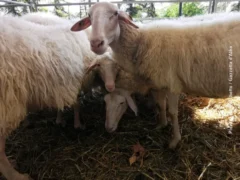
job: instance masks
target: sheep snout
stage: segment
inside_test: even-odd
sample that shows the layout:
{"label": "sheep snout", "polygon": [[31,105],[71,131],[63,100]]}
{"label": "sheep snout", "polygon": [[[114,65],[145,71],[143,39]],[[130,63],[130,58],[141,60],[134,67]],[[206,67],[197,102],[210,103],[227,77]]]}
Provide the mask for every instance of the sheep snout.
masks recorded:
{"label": "sheep snout", "polygon": [[90,40],[90,42],[91,50],[95,53],[99,55],[101,55],[107,51],[108,46],[106,46],[106,43],[103,38],[98,38],[100,39],[94,39]]}
{"label": "sheep snout", "polygon": [[113,92],[115,90],[115,86],[114,82],[112,83],[106,84],[105,87],[109,92]]}

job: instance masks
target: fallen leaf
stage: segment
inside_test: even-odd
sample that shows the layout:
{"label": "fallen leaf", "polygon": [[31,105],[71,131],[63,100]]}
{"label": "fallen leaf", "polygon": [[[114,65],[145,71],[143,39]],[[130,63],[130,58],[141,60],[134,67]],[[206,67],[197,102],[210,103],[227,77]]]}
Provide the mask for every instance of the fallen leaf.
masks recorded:
{"label": "fallen leaf", "polygon": [[141,146],[139,142],[135,145],[133,145],[133,152],[135,153],[139,153],[140,155],[140,156],[145,154],[145,149]]}
{"label": "fallen leaf", "polygon": [[145,151],[144,147],[141,146],[139,142],[137,144],[133,145],[132,150],[133,150],[133,154],[129,159],[129,161],[130,165],[131,165],[136,162],[136,161],[141,160],[141,164],[140,165],[142,168],[143,164],[143,158],[146,153],[146,149]]}
{"label": "fallen leaf", "polygon": [[137,157],[134,153],[129,159],[130,166],[137,161]]}
{"label": "fallen leaf", "polygon": [[140,167],[144,166],[143,165],[143,156],[141,159]]}

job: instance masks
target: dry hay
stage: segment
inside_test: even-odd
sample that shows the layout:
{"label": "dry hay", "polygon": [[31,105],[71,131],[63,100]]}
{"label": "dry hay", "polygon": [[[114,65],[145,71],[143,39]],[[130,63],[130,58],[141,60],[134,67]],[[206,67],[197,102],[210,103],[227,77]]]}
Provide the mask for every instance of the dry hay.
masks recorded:
{"label": "dry hay", "polygon": [[[200,115],[194,112],[212,110],[221,111],[223,106],[227,105],[225,101],[220,102],[212,101],[211,106],[205,107],[209,102],[201,98],[184,97],[180,103],[179,116],[182,138],[176,150],[172,151],[167,148],[167,144],[171,135],[171,126],[161,129],[155,129],[153,124],[155,120],[154,113],[145,106],[140,106],[140,110],[141,114],[137,117],[129,110],[120,123],[118,131],[113,134],[109,134],[104,130],[105,109],[102,97],[92,98],[88,97],[84,103],[82,117],[86,123],[87,130],[81,131],[77,131],[73,129],[72,119],[73,117],[71,111],[65,113],[65,117],[68,121],[67,127],[63,128],[59,127],[54,124],[56,112],[50,113],[41,112],[37,114],[31,114],[28,118],[33,123],[27,128],[21,127],[10,136],[7,142],[7,153],[10,159],[14,159],[15,167],[22,172],[29,173],[36,180],[86,180],[135,180],[155,179],[174,180],[179,180],[183,179],[190,180],[235,180],[240,179],[240,124],[239,115],[235,114],[235,121],[231,121],[232,127],[232,134],[229,134],[229,129],[218,124],[227,124],[230,115],[215,118],[214,120],[201,119]],[[139,161],[130,166],[128,160],[132,153],[132,146],[138,142],[147,150],[144,160],[141,168]],[[238,100],[228,101],[234,104],[234,108],[240,112],[239,108],[240,104]]]}

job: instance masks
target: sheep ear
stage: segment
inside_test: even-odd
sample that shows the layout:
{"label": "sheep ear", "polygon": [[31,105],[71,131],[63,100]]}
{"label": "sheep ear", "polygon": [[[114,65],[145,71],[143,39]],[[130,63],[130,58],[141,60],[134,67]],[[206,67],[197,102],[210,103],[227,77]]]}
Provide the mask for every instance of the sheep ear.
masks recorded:
{"label": "sheep ear", "polygon": [[119,11],[118,18],[120,20],[121,20],[135,28],[140,28],[132,22],[132,17],[124,12],[125,11]]}
{"label": "sheep ear", "polygon": [[125,97],[130,108],[131,108],[137,117],[138,114],[138,110],[137,106],[134,101],[129,92],[123,89],[118,89],[118,90],[120,93],[121,94]]}
{"label": "sheep ear", "polygon": [[86,17],[76,23],[71,27],[71,31],[79,31],[83,30],[87,28],[91,25],[91,21],[89,17]]}
{"label": "sheep ear", "polygon": [[130,95],[129,94],[126,98],[128,104],[131,109],[132,109],[135,114],[135,116],[138,116],[138,109],[134,101]]}
{"label": "sheep ear", "polygon": [[88,67],[86,73],[88,73],[95,68],[95,67],[100,65],[100,64],[97,60],[96,58],[95,60],[91,62],[91,63]]}

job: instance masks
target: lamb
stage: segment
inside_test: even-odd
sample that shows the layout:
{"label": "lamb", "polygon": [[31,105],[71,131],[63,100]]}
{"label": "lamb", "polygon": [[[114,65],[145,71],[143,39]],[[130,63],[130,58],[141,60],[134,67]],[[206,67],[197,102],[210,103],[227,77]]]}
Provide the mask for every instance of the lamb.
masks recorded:
{"label": "lamb", "polygon": [[[1,66],[0,79],[1,90],[0,99],[0,114],[1,118],[0,123],[0,171],[7,179],[12,180],[14,179],[23,180],[29,179],[27,175],[21,174],[14,169],[10,164],[5,153],[5,140],[10,133],[17,128],[26,115],[28,111],[37,110],[44,108],[55,108],[61,110],[66,106],[70,107],[76,103],[79,89],[89,83],[89,80],[85,85],[82,79],[92,77],[89,72],[87,75],[84,71],[85,70],[84,61],[100,58],[106,55],[96,56],[90,49],[90,45],[86,33],[82,32],[78,34],[72,33],[69,29],[69,25],[64,24],[60,24],[53,26],[45,26],[32,23],[20,18],[9,16],[4,16],[0,18],[1,31],[0,29],[0,68]],[[103,79],[106,87],[115,88],[111,83],[115,81]]]}
{"label": "lamb", "polygon": [[[174,104],[178,104],[178,95],[183,92],[188,94],[214,98],[220,97],[222,98],[231,95],[236,96],[240,94],[240,75],[239,71],[240,63],[240,51],[236,50],[240,48],[240,13],[235,13],[227,14],[223,17],[214,19],[207,21],[176,24],[174,22],[166,24],[160,22],[156,24],[152,23],[142,27],[140,29],[128,18],[111,3],[101,2],[94,5],[90,8],[88,17],[84,18],[72,26],[71,31],[80,31],[92,25],[92,32],[90,38],[91,50],[97,54],[101,54],[105,52],[106,48],[110,46],[114,54],[114,58],[123,69],[137,76],[141,76],[148,80],[159,90],[166,88],[171,94],[170,102]],[[178,108],[169,108],[170,117],[177,122],[178,114]],[[233,64],[231,71],[232,76],[229,78],[229,65]],[[229,59],[228,55],[229,51],[234,51]],[[229,79],[231,84],[229,86]]]}
{"label": "lamb", "polygon": [[[103,81],[106,82],[106,87],[110,92],[112,87],[113,89],[114,87],[114,81],[116,76],[114,68],[108,65],[108,60],[112,59],[111,58],[110,54],[111,50],[109,49],[107,53],[106,53],[102,56],[95,57],[91,59],[83,59],[84,66],[88,66],[93,62],[100,60],[99,63],[98,68],[95,68],[95,72],[91,75],[85,76],[88,78],[83,79],[83,84],[81,88],[82,91],[86,92],[90,90],[92,86],[93,79],[96,75],[100,75],[101,76]],[[21,17],[21,18],[31,22],[43,25],[52,26],[61,24],[70,25],[71,21],[61,18],[55,15],[48,13],[44,13],[39,12],[35,13],[30,13]],[[76,129],[81,128],[79,129],[84,129],[85,127],[81,121],[80,122],[80,118],[79,103],[75,103],[73,106],[74,112],[74,128]],[[66,124],[65,120],[62,117],[62,111],[58,110],[57,114],[56,123],[56,124],[60,124],[64,127]],[[88,28],[85,32],[89,37],[90,31]],[[94,82],[97,83],[99,82]]]}

